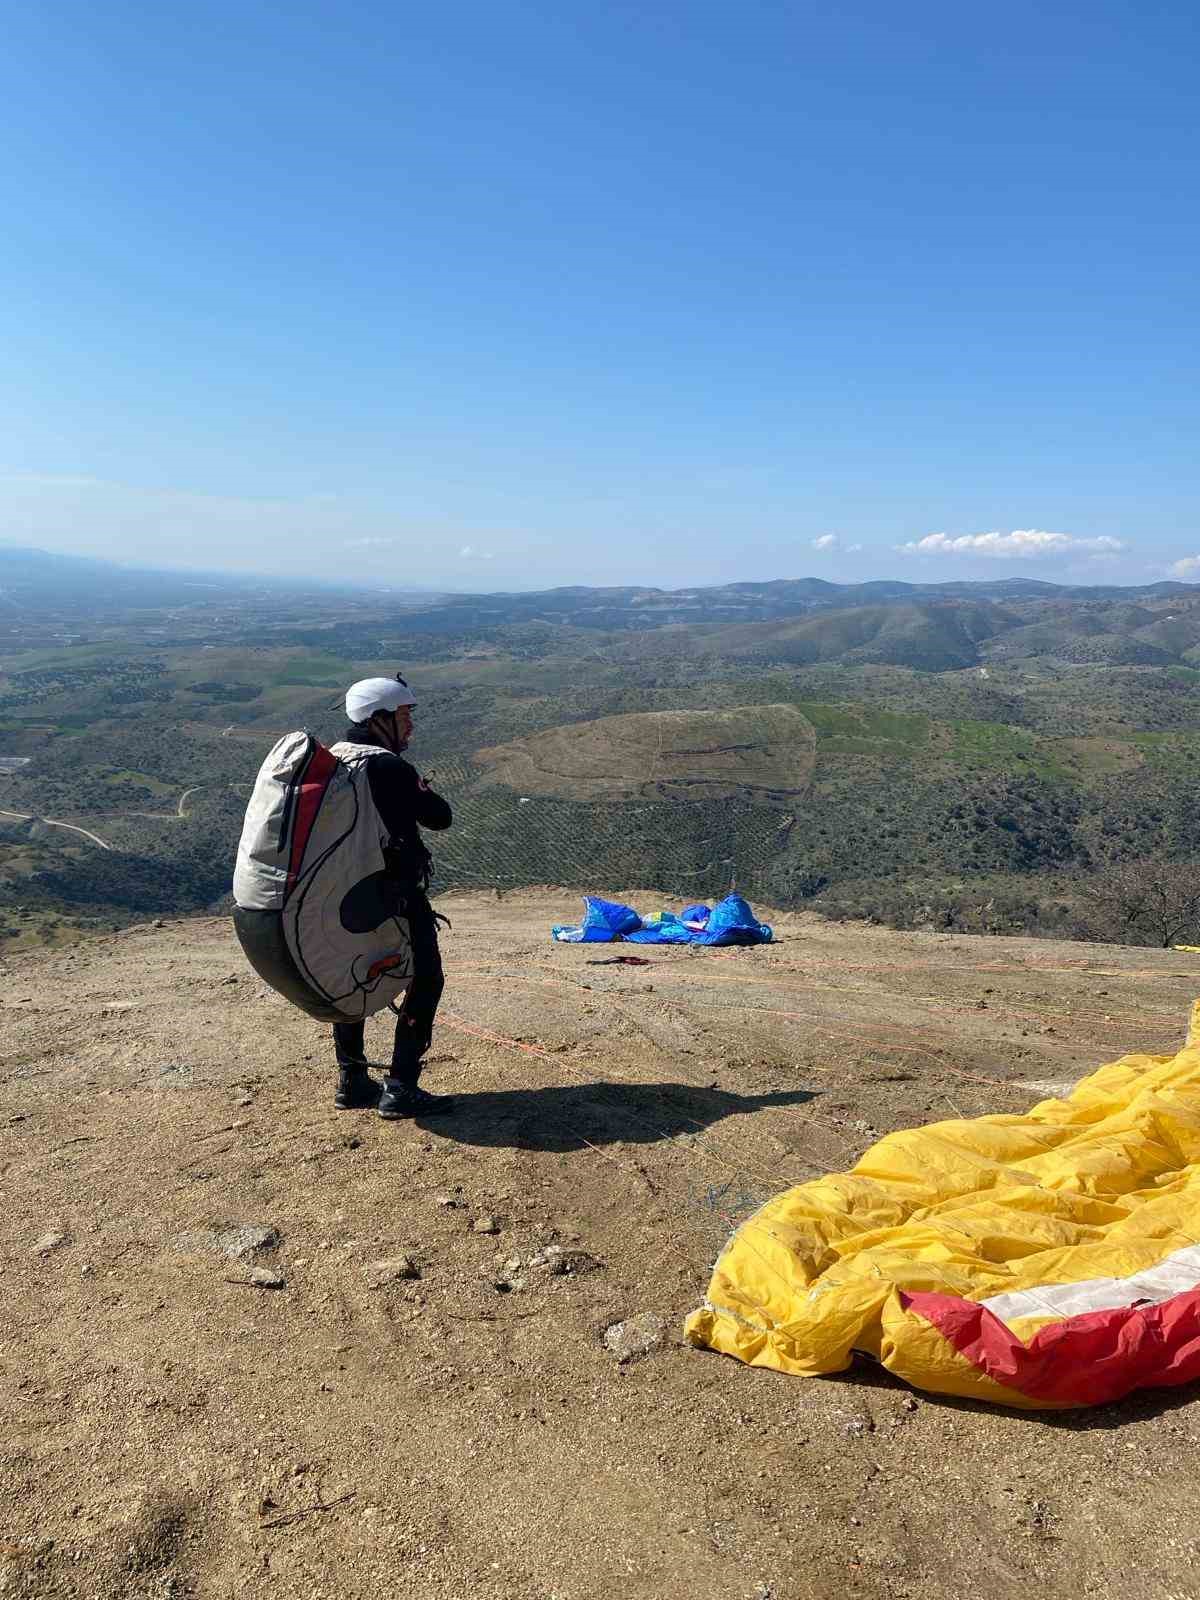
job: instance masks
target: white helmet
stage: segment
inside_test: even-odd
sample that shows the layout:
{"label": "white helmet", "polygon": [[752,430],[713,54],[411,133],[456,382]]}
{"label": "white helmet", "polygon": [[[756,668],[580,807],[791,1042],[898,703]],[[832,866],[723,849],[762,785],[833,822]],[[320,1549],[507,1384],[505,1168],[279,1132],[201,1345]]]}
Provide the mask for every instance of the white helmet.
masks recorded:
{"label": "white helmet", "polygon": [[404,679],[398,673],[394,678],[376,677],[365,679],[355,683],[348,689],[345,699],[346,712],[351,722],[356,724],[366,722],[377,713],[393,712],[403,706],[416,706],[415,697]]}

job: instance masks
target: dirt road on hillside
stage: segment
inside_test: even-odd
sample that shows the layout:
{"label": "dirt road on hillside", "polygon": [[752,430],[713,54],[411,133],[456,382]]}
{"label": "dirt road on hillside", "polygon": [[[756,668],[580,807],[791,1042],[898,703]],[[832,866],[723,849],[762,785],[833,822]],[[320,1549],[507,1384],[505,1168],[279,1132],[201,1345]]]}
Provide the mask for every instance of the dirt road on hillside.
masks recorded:
{"label": "dirt road on hillside", "polygon": [[[1020,1415],[919,1396],[867,1366],[835,1379],[796,1381],[685,1347],[679,1332],[732,1225],[772,1192],[851,1163],[878,1134],[901,1125],[1026,1106],[1125,1050],[1177,1048],[1200,977],[1186,954],[1042,942],[892,933],[781,915],[778,946],[747,952],[642,948],[650,967],[599,966],[611,949],[550,944],[549,924],[576,916],[575,895],[446,896],[448,989],[427,1081],[460,1097],[459,1115],[427,1126],[333,1110],[327,1033],[261,986],[222,921],[177,922],[5,962],[0,977],[0,1267],[0,1595],[130,1600],[189,1595],[271,1600],[617,1600],[973,1600],[973,1596],[1190,1600],[1200,1595],[1200,1535],[1190,1515],[1200,1437],[1200,1395],[1147,1394],[1100,1413]],[[620,1365],[605,1332],[643,1317],[648,1353]],[[255,1269],[284,1280],[276,1289],[246,1281]]]}

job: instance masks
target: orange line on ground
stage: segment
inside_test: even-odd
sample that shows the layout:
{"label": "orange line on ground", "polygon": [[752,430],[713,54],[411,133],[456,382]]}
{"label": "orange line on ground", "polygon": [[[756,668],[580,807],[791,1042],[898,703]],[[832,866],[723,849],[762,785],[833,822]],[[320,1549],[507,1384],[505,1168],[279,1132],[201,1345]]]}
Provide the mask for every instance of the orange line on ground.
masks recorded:
{"label": "orange line on ground", "polygon": [[[1178,1022],[1177,1014],[1140,1009],[1134,1012],[1127,1011],[1122,1019],[1108,1020],[1101,1014],[1090,1012],[1076,1013],[1034,1010],[1009,1005],[1002,997],[989,1004],[989,1009],[1002,1010],[1008,1015],[1035,1019],[1056,1018],[1061,1020],[1090,1022],[1097,1027],[1120,1028],[1136,1026],[1139,1018],[1175,1027]],[[781,988],[795,987],[791,981],[741,975],[729,976],[707,973],[702,975],[706,982]],[[861,988],[824,982],[816,974],[810,974],[809,986],[824,992],[854,995],[875,999],[888,998],[888,991]],[[939,996],[920,996],[904,995],[898,997],[909,1003],[931,1005],[947,1011],[974,1010],[974,1003],[968,999],[946,1000]]]}
{"label": "orange line on ground", "polygon": [[[1095,1027],[1117,1030],[1146,1024],[1175,1028],[1178,1021],[1176,1013],[1155,1012],[1146,1008],[1127,1009],[1121,1018],[1111,1020],[1096,1012],[1071,1012],[1037,1010],[1010,1005],[1001,996],[988,1007],[1011,1016],[1041,1021],[1052,1019],[1074,1023],[1085,1022]],[[710,972],[698,972],[692,959],[676,957],[655,960],[652,965],[665,977],[664,968],[679,966],[708,982],[779,988],[795,987],[790,980],[744,974],[720,975]],[[793,966],[787,969],[808,978],[808,986],[826,992],[860,996],[871,999],[886,998],[888,992],[823,982],[819,973]],[[915,1004],[926,1004],[951,1013],[960,1013],[974,1009],[969,999],[947,1000],[939,996],[906,996],[902,999]],[[928,963],[915,963],[908,967],[892,964],[876,968],[840,966],[837,970],[930,970]],[[580,981],[558,973],[542,962],[540,966],[551,974],[552,980],[579,987]],[[449,971],[486,971],[480,967],[450,967]],[[995,969],[975,968],[953,970],[1025,970],[1004,967]]]}
{"label": "orange line on ground", "polygon": [[[518,1050],[548,1061],[560,1061],[567,1071],[575,1073],[586,1085],[586,1080],[572,1062],[564,1060],[561,1053],[555,1053],[470,1024],[456,1014],[443,1009],[439,1014],[439,1019],[455,1030],[483,1041]],[[775,1176],[761,1173],[732,1162],[714,1147],[692,1135],[693,1139],[705,1150],[729,1169],[745,1176],[750,1176],[774,1185],[778,1180]],[[627,1112],[635,1119],[654,1129],[657,1135],[677,1143],[677,1137],[657,1128],[648,1119],[635,1112]],[[837,1169],[809,1161],[790,1151],[787,1158],[800,1160],[822,1174],[827,1174]],[[616,1079],[610,1081],[638,1087],[638,1080]],[[707,1126],[690,1117],[685,1119],[705,1132]],[[828,1130],[817,1128],[822,1134]]]}
{"label": "orange line on ground", "polygon": [[[745,1012],[754,1015],[776,1016],[801,1022],[815,1022],[824,1027],[835,1042],[837,1031],[851,1034],[886,1051],[924,1054],[938,1069],[967,1080],[1015,1092],[1017,1085],[959,1069],[944,1061],[926,1047],[910,1043],[901,1043],[864,1032],[859,1025],[845,1021],[833,1021],[819,1014],[780,1010],[769,1008],[733,1005],[714,1009]],[[473,1030],[471,1026],[459,1020],[460,1031],[474,1032],[476,1037],[494,1043],[513,1047],[544,1059],[553,1060],[555,1054],[484,1030]],[[548,981],[527,978],[517,974],[505,974],[505,981],[531,982]],[[873,1026],[903,1031],[903,1025],[876,1022]],[[828,1071],[828,1068],[810,1064],[813,1070]],[[473,970],[469,968],[458,968],[459,973]],[[441,1015],[449,1017],[454,1014],[443,1011]]]}

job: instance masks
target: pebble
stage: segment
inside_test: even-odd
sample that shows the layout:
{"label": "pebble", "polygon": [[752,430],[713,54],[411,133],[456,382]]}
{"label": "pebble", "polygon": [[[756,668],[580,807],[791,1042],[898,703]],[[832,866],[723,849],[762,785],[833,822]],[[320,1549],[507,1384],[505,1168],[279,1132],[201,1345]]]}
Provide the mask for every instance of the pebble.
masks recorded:
{"label": "pebble", "polygon": [[364,1273],[367,1278],[369,1287],[378,1288],[393,1282],[403,1280],[415,1280],[421,1277],[420,1267],[407,1255],[402,1254],[395,1257],[370,1264],[364,1268]]}
{"label": "pebble", "polygon": [[494,1235],[500,1233],[500,1226],[495,1216],[485,1215],[475,1219],[472,1225],[474,1233],[482,1235]]}
{"label": "pebble", "polygon": [[665,1341],[666,1325],[662,1317],[649,1313],[642,1313],[608,1326],[604,1334],[604,1344],[616,1358],[620,1365],[645,1356],[661,1348]]}
{"label": "pebble", "polygon": [[66,1243],[68,1238],[64,1232],[50,1231],[43,1235],[36,1243],[33,1248],[33,1253],[42,1256],[46,1256]]}
{"label": "pebble", "polygon": [[280,1272],[261,1267],[250,1267],[244,1269],[235,1276],[226,1281],[267,1289],[281,1289],[286,1287],[286,1279]]}

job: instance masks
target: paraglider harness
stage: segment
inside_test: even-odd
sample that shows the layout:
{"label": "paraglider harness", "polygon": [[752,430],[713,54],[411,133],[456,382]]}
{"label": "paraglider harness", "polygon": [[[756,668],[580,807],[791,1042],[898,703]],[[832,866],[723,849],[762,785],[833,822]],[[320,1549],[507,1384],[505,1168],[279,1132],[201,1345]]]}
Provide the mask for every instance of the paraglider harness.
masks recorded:
{"label": "paraglider harness", "polygon": [[440,962],[430,984],[421,982],[414,966],[413,924],[426,922],[415,941],[436,958],[438,915],[428,903],[429,855],[419,843],[414,867],[409,848],[398,851],[371,792],[370,763],[386,753],[376,745],[345,741],[328,748],[303,730],[281,738],[263,763],[247,808],[234,877],[235,929],[249,962],[272,987],[315,1019],[351,1025],[396,1002],[414,984],[430,993],[433,1004],[413,1007],[412,1024],[419,1028],[418,1010],[429,1010],[428,1028],[441,990]]}

